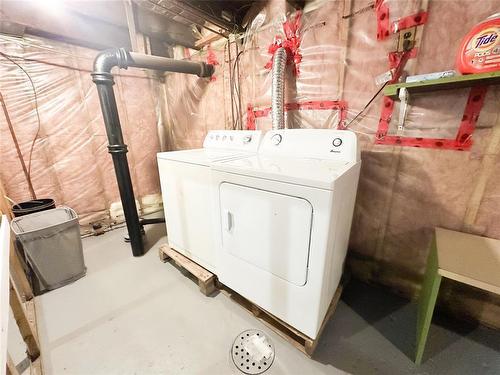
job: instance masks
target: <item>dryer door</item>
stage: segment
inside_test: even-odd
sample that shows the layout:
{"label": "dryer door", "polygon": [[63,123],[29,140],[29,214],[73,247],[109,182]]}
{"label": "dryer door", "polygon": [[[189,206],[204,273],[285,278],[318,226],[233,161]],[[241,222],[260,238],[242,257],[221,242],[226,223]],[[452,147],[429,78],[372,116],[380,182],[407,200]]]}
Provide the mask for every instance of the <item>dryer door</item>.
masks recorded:
{"label": "dryer door", "polygon": [[223,182],[220,186],[220,209],[222,228],[222,242],[223,252],[228,253],[252,265],[268,272],[286,281],[299,286],[305,285],[307,278],[307,271],[312,220],[312,206],[307,200],[291,196]]}

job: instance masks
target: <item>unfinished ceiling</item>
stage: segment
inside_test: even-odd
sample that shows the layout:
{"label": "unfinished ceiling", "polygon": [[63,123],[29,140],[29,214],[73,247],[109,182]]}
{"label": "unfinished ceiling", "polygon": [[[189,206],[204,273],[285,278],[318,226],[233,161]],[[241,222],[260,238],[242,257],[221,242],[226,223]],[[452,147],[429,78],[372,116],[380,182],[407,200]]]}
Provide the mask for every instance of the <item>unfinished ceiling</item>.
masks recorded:
{"label": "unfinished ceiling", "polygon": [[[203,28],[220,35],[227,36],[234,31],[240,31],[241,27],[234,21],[235,17],[233,12],[234,6],[228,8],[226,3],[233,3],[231,2],[205,1],[203,2],[195,1],[157,0],[133,0],[142,8],[151,10],[153,12],[164,16],[176,22],[189,26],[194,26],[198,28]],[[245,6],[250,6],[253,1],[244,1],[240,2]],[[240,4],[239,0],[236,4]]]}
{"label": "unfinished ceiling", "polygon": [[46,37],[96,49],[119,47],[131,48],[125,7],[130,6],[133,10],[137,31],[158,42],[194,48],[201,48],[196,42],[205,35],[213,33],[217,35],[226,37],[232,32],[241,31],[240,21],[253,2],[248,0],[236,1],[185,1],[167,0],[101,1],[59,1],[56,8],[48,3],[33,1],[8,1],[0,2],[0,32],[20,36],[27,34]]}

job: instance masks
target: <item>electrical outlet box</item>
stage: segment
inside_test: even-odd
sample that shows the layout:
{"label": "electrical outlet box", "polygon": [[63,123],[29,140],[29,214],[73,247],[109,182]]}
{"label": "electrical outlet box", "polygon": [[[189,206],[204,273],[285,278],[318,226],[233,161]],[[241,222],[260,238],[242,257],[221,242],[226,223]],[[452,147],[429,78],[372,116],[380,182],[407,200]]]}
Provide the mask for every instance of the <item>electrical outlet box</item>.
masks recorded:
{"label": "electrical outlet box", "polygon": [[415,45],[416,31],[416,27],[412,27],[410,28],[404,29],[399,32],[397,51],[400,52],[411,50],[414,46]]}

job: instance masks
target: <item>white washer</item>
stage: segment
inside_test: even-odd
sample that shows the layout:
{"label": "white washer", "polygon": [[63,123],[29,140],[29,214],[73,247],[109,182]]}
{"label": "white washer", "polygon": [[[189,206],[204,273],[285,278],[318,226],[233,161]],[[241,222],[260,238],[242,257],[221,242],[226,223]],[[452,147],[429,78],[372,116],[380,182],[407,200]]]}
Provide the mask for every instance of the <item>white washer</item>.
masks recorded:
{"label": "white washer", "polygon": [[215,271],[214,226],[213,219],[213,199],[210,164],[214,162],[248,156],[257,152],[261,136],[261,131],[240,131],[222,130],[209,132],[206,137],[202,149],[187,150],[157,153],[157,156],[169,246],[211,271]]}
{"label": "white washer", "polygon": [[361,163],[355,134],[347,130],[311,129],[292,129],[266,132],[257,155],[235,160],[212,163],[217,218],[220,228],[217,232],[217,259],[218,277],[222,282],[262,308],[273,314],[313,339],[317,334],[340,280],[347,249]]}

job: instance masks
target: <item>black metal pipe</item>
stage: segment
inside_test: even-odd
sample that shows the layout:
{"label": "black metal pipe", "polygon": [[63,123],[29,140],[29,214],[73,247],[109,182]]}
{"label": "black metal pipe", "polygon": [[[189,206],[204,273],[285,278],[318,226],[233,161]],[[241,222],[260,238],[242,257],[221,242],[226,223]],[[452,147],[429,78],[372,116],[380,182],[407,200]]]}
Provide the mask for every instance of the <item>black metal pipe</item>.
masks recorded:
{"label": "black metal pipe", "polygon": [[122,48],[106,50],[98,54],[94,62],[94,70],[91,74],[94,83],[96,84],[109,144],[108,151],[112,157],[129,236],[133,255],[140,256],[144,254],[144,246],[141,231],[141,224],[139,220],[127,158],[127,147],[124,141],[116,101],[113,90],[114,80],[111,72],[112,68],[117,67],[125,69],[132,67],[193,74],[203,77],[210,77],[214,71],[214,66],[203,62],[191,62],[129,52]]}
{"label": "black metal pipe", "polygon": [[143,225],[148,225],[152,224],[165,223],[165,218],[161,217],[162,218],[141,218],[140,220],[140,224]]}
{"label": "black metal pipe", "polygon": [[131,52],[128,53],[128,66],[133,67],[164,71],[183,73],[196,75],[200,77],[209,77],[213,74],[214,66],[203,62],[192,62],[188,61],[171,59],[157,56],[147,55]]}

